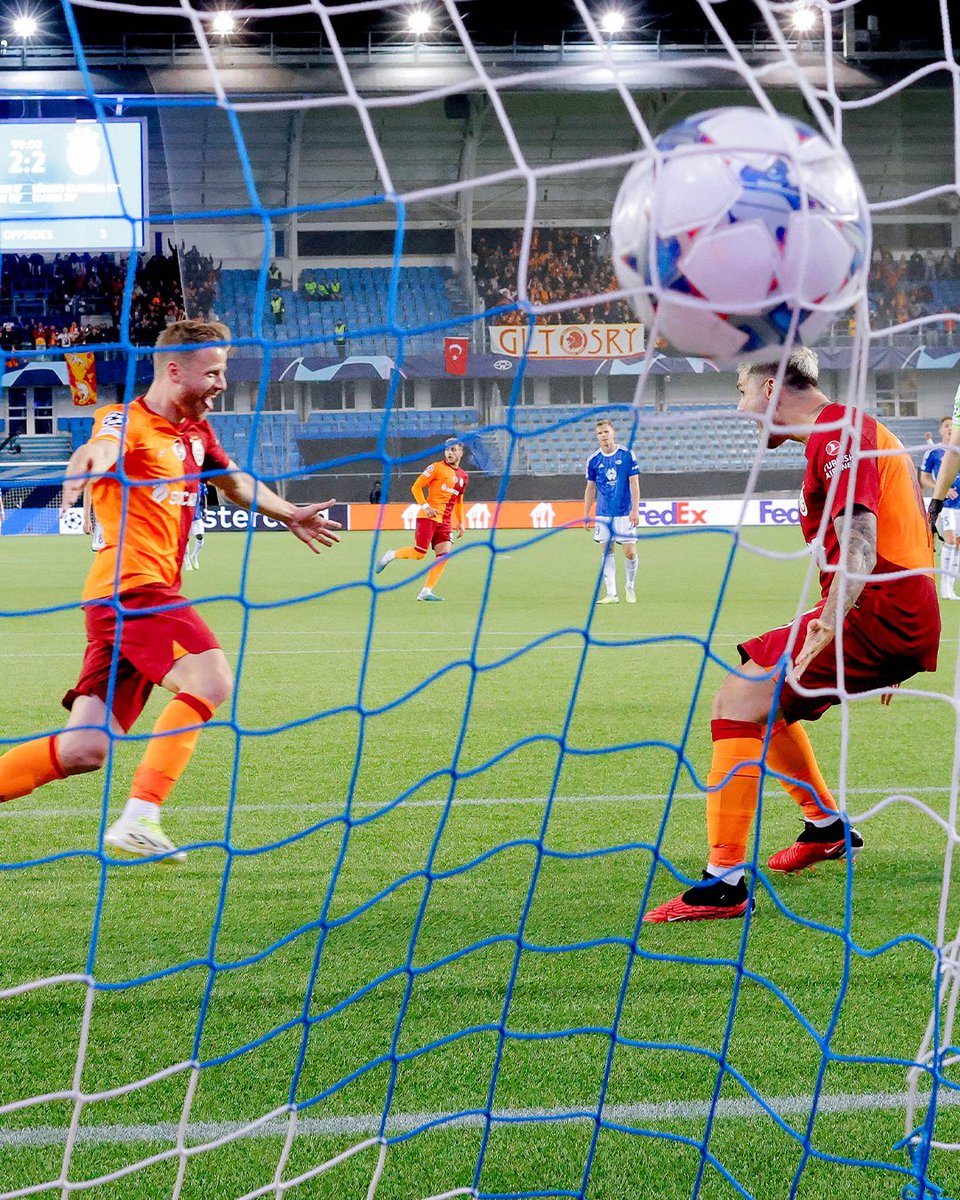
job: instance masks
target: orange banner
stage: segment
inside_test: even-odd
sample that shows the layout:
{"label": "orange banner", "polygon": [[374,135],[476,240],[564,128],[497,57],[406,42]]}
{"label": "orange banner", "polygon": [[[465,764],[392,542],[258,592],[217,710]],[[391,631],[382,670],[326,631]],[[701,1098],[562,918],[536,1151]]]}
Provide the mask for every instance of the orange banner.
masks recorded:
{"label": "orange banner", "polygon": [[95,358],[93,352],[78,352],[65,354],[72,398],[75,406],[88,406],[97,404],[97,388]]}
{"label": "orange banner", "polygon": [[[496,501],[479,501],[472,503],[466,500],[464,512],[464,523],[467,530],[488,530],[492,528],[529,530],[559,528],[569,524],[582,525],[583,501],[519,501],[505,502],[497,506]],[[420,510],[416,504],[362,505],[350,505],[349,528],[353,530],[371,530],[379,527],[385,530],[413,530]]]}

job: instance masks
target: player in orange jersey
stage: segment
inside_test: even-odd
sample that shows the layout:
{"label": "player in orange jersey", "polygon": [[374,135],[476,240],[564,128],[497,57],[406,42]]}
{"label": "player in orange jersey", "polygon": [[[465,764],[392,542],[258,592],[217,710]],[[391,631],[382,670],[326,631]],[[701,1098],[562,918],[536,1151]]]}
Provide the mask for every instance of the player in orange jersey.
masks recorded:
{"label": "player in orange jersey", "polygon": [[112,737],[126,733],[140,714],[155,683],[174,694],[159,716],[138,769],[125,810],[105,834],[104,846],[126,857],[154,857],[175,863],[185,858],[163,831],[159,819],[161,805],[189,762],[202,728],[232,692],[232,672],[214,634],[179,592],[181,568],[201,474],[215,473],[218,487],[230,501],[278,519],[315,552],[338,541],[339,525],[322,515],[328,503],[294,507],[230,461],[205,417],[226,385],[227,346],[230,330],[218,322],[184,321],[170,325],[158,338],[154,355],[154,378],[147,392],[128,405],[111,405],[96,411],[92,436],[68,461],[62,507],[70,508],[88,481],[103,540],[87,578],[83,599],[88,643],[78,682],[62,700],[71,715],[63,732],[19,745],[0,757],[0,802],[24,796],[52,780],[99,769],[107,761]]}
{"label": "player in orange jersey", "polygon": [[457,539],[462,536],[464,527],[463,498],[468,482],[468,475],[459,467],[464,451],[463,443],[451,438],[445,445],[443,461],[431,463],[410,488],[422,512],[416,521],[414,546],[384,552],[374,568],[378,575],[395,558],[421,560],[432,546],[437,559],[427,575],[425,584],[417,596],[418,601],[439,601],[443,599],[433,594],[433,588],[442,574],[446,564],[446,557],[452,547],[451,532],[455,530]]}
{"label": "player in orange jersey", "polygon": [[769,438],[771,447],[790,439],[805,442],[806,469],[799,504],[801,531],[820,563],[821,602],[800,617],[794,646],[791,623],[745,642],[738,648],[743,666],[724,681],[714,699],[712,730],[714,753],[708,780],[707,827],[710,854],[703,882],[646,914],[645,921],[659,922],[742,917],[751,902],[744,877],[749,832],[757,806],[762,766],[775,774],[802,809],[806,824],[796,843],[769,858],[768,869],[786,873],[859,852],[864,841],[839,810],[822,776],[800,719],[815,720],[845,696],[895,687],[918,672],[936,670],[940,628],[931,537],[913,463],[893,434],[868,414],[858,413],[859,430],[842,427],[848,413],[818,389],[819,363],[813,351],[801,348],[791,355],[779,390],[776,363],[744,366],[739,373],[740,410],[793,428]]}

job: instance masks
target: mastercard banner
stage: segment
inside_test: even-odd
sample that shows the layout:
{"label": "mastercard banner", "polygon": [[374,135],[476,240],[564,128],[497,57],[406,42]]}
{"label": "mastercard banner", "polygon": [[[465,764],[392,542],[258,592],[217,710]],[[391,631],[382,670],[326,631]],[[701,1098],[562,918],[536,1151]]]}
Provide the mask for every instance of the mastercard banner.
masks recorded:
{"label": "mastercard banner", "polygon": [[65,355],[72,399],[75,406],[88,406],[97,404],[97,387],[95,357],[92,352],[76,352]]}

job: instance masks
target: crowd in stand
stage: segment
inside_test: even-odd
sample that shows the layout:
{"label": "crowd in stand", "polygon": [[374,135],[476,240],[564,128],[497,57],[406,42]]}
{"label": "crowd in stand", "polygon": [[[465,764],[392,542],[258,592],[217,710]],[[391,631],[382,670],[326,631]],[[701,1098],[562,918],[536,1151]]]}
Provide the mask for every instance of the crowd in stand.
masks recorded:
{"label": "crowd in stand", "polygon": [[[587,296],[602,296],[617,289],[605,239],[594,232],[562,228],[533,230],[528,261],[527,294],[532,304],[542,306]],[[517,274],[522,245],[522,231],[512,230],[495,231],[487,230],[475,238],[476,269],[475,276],[479,294],[488,308],[513,305],[517,299]],[[608,299],[573,309],[537,314],[537,323],[618,323],[636,320],[624,300]],[[526,324],[528,319],[524,311],[511,311],[496,315],[493,322],[498,324]]]}
{"label": "crowd in stand", "polygon": [[[4,254],[0,263],[0,345],[5,351],[116,342],[121,339],[120,322],[127,280],[128,258],[105,253],[57,254],[50,262],[37,253],[29,255]],[[168,243],[170,254],[137,255],[130,305],[130,340],[137,345],[152,346],[161,330],[185,316],[210,316],[216,291],[218,268],[194,246],[189,249]]]}
{"label": "crowd in stand", "polygon": [[[935,289],[936,284],[957,284],[960,289],[960,249],[954,252],[918,251],[898,258],[889,248],[878,248],[874,253],[868,278],[868,294],[872,327],[882,328],[902,323],[939,312],[941,308]],[[946,332],[953,333],[954,329],[949,327]],[[954,325],[949,321],[944,325]]]}

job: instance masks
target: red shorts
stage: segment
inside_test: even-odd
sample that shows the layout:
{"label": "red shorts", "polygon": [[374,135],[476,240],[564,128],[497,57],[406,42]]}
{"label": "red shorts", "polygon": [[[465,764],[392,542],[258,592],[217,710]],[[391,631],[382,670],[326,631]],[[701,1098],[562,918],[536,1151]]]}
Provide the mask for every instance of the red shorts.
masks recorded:
{"label": "red shorts", "polygon": [[[934,581],[926,576],[913,576],[865,587],[843,625],[843,691],[856,694],[901,683],[919,672],[936,670],[940,631],[940,613]],[[811,662],[800,681],[804,689],[830,689],[831,694],[800,695],[786,678],[780,692],[780,706],[787,721],[816,720],[841,699],[838,687],[837,646],[836,639]],[[786,652],[791,626],[786,625],[739,645],[742,662],[749,660],[764,668],[773,668]],[[793,652],[802,648],[808,623],[822,612],[824,600],[817,607],[801,616]]]}
{"label": "red shorts", "polygon": [[451,526],[448,522],[439,524],[430,518],[422,517],[416,519],[415,534],[415,547],[425,553],[429,548],[434,548],[438,545],[452,540]]}
{"label": "red shorts", "polygon": [[[159,684],[180,657],[220,648],[217,640],[206,624],[175,589],[162,585],[149,585],[122,593],[120,601],[125,611],[121,621],[119,654],[117,658],[112,704],[112,713],[124,731],[128,731],[142,711],[154,684]],[[77,683],[64,697],[62,703],[69,711],[78,697],[92,695],[107,700],[113,662],[117,613],[111,600],[89,602],[84,607],[88,644]],[[178,604],[170,610],[139,615],[128,611]]]}

